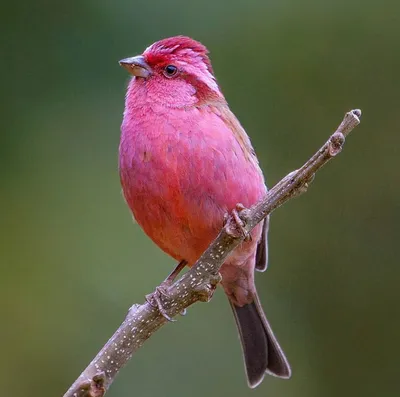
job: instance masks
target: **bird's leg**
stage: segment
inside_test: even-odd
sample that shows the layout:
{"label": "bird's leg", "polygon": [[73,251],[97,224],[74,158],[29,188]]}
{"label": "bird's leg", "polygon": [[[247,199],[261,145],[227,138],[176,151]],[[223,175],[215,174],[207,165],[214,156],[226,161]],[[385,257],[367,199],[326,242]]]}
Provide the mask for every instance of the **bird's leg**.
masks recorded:
{"label": "bird's leg", "polygon": [[[187,264],[187,260],[182,260],[159,286],[157,286],[155,292],[152,293],[145,296],[146,301],[152,306],[158,309],[163,316],[169,321],[175,321],[167,314],[165,309],[161,300],[161,296],[168,297],[167,289],[171,286],[174,281],[179,274],[185,267]],[[184,312],[181,314],[183,315],[186,313]]]}
{"label": "bird's leg", "polygon": [[[235,230],[231,230],[233,229],[228,225],[227,229],[226,229],[228,233],[234,236],[237,236],[237,230],[239,230],[240,234],[243,236],[245,241],[251,241],[252,238],[250,233],[246,230],[244,221],[241,219],[240,215],[241,215],[247,211],[246,207],[242,206],[244,205],[240,203],[238,203],[234,209],[232,211],[232,217],[234,222]],[[229,222],[229,217],[228,215],[225,219],[226,222]]]}

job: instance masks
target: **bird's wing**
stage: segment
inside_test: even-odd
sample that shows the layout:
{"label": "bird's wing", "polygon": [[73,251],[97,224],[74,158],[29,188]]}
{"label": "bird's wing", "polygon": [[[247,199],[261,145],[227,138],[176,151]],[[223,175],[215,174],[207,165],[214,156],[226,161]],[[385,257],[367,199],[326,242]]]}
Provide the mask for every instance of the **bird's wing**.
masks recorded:
{"label": "bird's wing", "polygon": [[[229,108],[227,104],[222,104],[216,107],[217,113],[222,118],[224,122],[230,129],[234,135],[237,141],[242,149],[246,159],[252,161],[259,169],[258,160],[256,154],[253,148],[249,137],[244,129],[236,117],[233,113]],[[260,173],[262,174],[261,168]]]}
{"label": "bird's wing", "polygon": [[[225,123],[229,127],[243,151],[244,154],[247,160],[252,162],[262,175],[262,172],[260,168],[256,154],[251,144],[249,137],[238,120],[229,108],[227,104],[225,104],[218,107],[219,112]],[[257,246],[256,261],[255,269],[262,272],[266,270],[268,265],[268,242],[269,216],[264,219],[262,236]]]}

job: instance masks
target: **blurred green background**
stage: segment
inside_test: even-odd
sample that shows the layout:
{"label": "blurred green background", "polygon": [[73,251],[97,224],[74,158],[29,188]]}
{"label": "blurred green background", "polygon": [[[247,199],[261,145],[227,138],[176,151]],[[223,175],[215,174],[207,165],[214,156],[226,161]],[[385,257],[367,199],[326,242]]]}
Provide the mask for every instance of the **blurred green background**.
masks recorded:
{"label": "blurred green background", "polygon": [[270,186],[304,162],[327,138],[341,120],[344,112],[359,106],[363,112],[362,123],[349,138],[342,155],[319,173],[309,192],[273,213],[270,237],[270,269],[256,278],[259,292],[274,329],[292,365],[293,377],[290,381],[268,378],[254,391],[247,389],[239,345],[230,308],[220,290],[210,304],[198,304],[190,309],[187,316],[159,331],[134,357],[111,388],[109,396],[306,396],[400,396],[400,341],[398,240],[400,236],[399,135],[400,3],[385,1],[207,0],[199,2],[176,0],[165,1],[82,0],[76,1],[2,1],[0,76],[1,82],[0,209],[1,213],[0,262],[1,339],[0,390],[1,396],[61,396],[121,322],[132,302],[140,302],[164,277],[174,264],[135,225],[121,195],[117,167],[117,154],[127,75],[118,65],[118,59],[140,53],[155,40],[178,34],[190,35],[208,45],[217,77],[231,106],[251,137]]}

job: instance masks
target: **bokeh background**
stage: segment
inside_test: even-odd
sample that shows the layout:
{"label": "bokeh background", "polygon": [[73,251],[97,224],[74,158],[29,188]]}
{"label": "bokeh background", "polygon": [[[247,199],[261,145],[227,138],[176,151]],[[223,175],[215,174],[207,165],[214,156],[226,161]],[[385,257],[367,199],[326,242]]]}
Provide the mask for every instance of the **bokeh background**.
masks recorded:
{"label": "bokeh background", "polygon": [[351,135],[342,154],[318,174],[309,192],[273,213],[270,237],[270,269],[256,280],[265,309],[294,369],[291,381],[269,378],[254,392],[247,388],[239,345],[230,309],[221,291],[211,303],[194,305],[186,317],[163,328],[141,349],[113,384],[108,396],[297,396],[400,396],[400,335],[398,242],[400,235],[399,137],[400,3],[392,1],[320,0],[187,1],[23,0],[2,2],[0,75],[1,83],[0,208],[0,300],[1,304],[0,349],[0,395],[5,396],[61,396],[123,319],[131,303],[143,301],[174,265],[134,224],[121,196],[117,167],[119,131],[128,76],[116,61],[139,53],[153,41],[176,34],[191,35],[209,46],[216,75],[232,108],[250,134],[270,186],[297,167],[317,149],[340,122],[345,111],[358,107],[363,110],[362,124]]}

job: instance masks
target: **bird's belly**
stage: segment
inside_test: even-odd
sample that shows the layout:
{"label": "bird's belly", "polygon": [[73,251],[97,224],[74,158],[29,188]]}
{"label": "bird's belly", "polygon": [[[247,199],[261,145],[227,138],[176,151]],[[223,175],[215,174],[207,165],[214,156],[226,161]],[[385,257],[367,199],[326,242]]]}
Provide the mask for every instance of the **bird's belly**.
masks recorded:
{"label": "bird's belly", "polygon": [[148,134],[138,134],[128,139],[122,137],[120,149],[120,176],[125,198],[136,220],[150,238],[162,249],[177,260],[185,259],[193,264],[215,237],[223,225],[224,214],[234,208],[239,202],[246,206],[250,206],[260,199],[266,190],[260,170],[248,162],[230,137],[222,140],[206,134],[169,134],[163,133],[154,138]]}
{"label": "bird's belly", "polygon": [[[141,226],[147,235],[162,249],[177,260],[185,259],[193,264],[215,237],[222,226],[224,213],[228,210],[225,204],[217,202],[217,195],[213,193],[212,189],[207,188],[207,180],[203,185],[199,185],[194,189],[187,188],[187,183],[184,176],[174,167],[170,163],[162,161],[162,164],[153,164],[148,167],[143,167],[143,164],[136,164],[130,171],[121,172],[124,195],[137,223]],[[189,165],[182,164],[183,169],[189,167]],[[160,163],[160,158],[155,162]]]}

